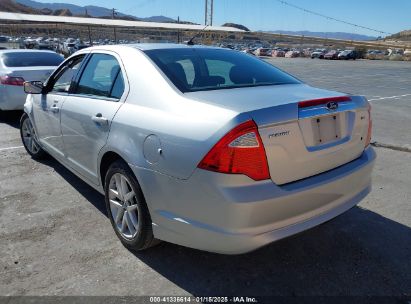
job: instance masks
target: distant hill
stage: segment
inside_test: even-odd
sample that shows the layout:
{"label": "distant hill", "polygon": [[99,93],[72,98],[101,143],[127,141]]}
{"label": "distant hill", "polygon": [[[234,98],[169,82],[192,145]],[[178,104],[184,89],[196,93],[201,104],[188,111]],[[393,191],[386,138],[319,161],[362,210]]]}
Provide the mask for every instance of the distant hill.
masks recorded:
{"label": "distant hill", "polygon": [[239,29],[246,31],[251,31],[248,28],[243,25],[234,23],[226,23],[221,26],[227,27],[231,27]]}
{"label": "distant hill", "polygon": [[[91,5],[83,6],[76,5],[67,3],[43,3],[32,0],[14,0],[18,6],[18,4],[38,10],[46,11],[53,11],[50,14],[62,16],[85,16],[86,12],[88,17],[107,18],[111,18],[112,14],[112,9],[96,6]],[[171,18],[163,16],[153,16],[145,18],[142,18],[118,12],[116,18],[128,20],[140,21],[155,22],[172,23],[176,23],[177,21]],[[180,23],[189,23],[183,21]],[[8,0],[6,1],[13,2]]]}
{"label": "distant hill", "polygon": [[411,30],[405,30],[398,33],[394,34],[390,36],[385,37],[386,40],[390,40],[407,41],[411,41]]}
{"label": "distant hill", "polygon": [[352,33],[340,32],[322,32],[300,31],[291,31],[277,30],[275,31],[267,31],[270,33],[276,33],[290,35],[298,35],[311,36],[325,38],[341,39],[346,40],[360,40],[362,41],[375,40],[378,38],[376,37],[370,36]]}
{"label": "distant hill", "polygon": [[73,16],[72,12],[68,9],[58,9],[54,11],[50,14],[52,14],[56,16]]}
{"label": "distant hill", "polygon": [[[59,10],[68,10],[74,15],[85,15],[86,11],[88,15],[93,17],[97,17],[112,16],[112,10],[106,8],[95,6],[80,6],[72,4],[66,3],[43,3],[31,0],[14,0],[18,3],[38,10],[47,9],[54,11]],[[119,13],[119,16],[124,15]]]}
{"label": "distant hill", "polygon": [[154,16],[150,17],[144,18],[139,18],[140,20],[150,22],[157,22],[168,23],[172,23],[177,22],[177,21],[171,18],[163,16]]}
{"label": "distant hill", "polygon": [[29,7],[11,0],[1,0],[0,3],[0,11],[11,12],[17,12],[29,14],[39,14],[41,13],[40,10],[37,10],[31,7]]}

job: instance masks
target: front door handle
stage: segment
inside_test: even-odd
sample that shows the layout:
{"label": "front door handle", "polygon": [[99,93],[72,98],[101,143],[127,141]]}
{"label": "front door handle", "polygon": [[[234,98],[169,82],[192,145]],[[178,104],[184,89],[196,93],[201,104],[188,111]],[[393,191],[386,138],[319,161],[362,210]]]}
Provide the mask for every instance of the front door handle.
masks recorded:
{"label": "front door handle", "polygon": [[101,113],[100,113],[96,114],[97,115],[91,117],[92,121],[93,121],[98,124],[103,125],[107,125],[108,123],[108,119],[104,117],[103,117]]}

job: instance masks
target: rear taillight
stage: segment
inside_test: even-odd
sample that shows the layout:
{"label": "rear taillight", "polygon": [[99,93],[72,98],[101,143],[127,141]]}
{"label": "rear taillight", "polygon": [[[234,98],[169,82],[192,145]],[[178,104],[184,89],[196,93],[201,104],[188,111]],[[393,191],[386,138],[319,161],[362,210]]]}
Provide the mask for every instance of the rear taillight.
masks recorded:
{"label": "rear taillight", "polygon": [[330,102],[344,102],[351,101],[351,98],[348,96],[340,96],[338,97],[334,97],[317,99],[309,100],[302,101],[298,103],[298,107],[300,108],[304,108],[308,107],[317,106],[329,103]]}
{"label": "rear taillight", "polygon": [[23,85],[25,81],[22,77],[17,77],[9,76],[5,75],[7,76],[0,76],[0,83],[4,85],[10,85],[19,86],[23,86]]}
{"label": "rear taillight", "polygon": [[365,144],[365,147],[368,147],[371,141],[372,133],[372,121],[371,110],[371,106],[369,103],[368,108],[368,112],[369,120],[367,136]]}
{"label": "rear taillight", "polygon": [[228,133],[213,147],[199,164],[198,167],[206,170],[230,174],[244,174],[255,180],[264,180],[270,178],[269,170],[267,162],[266,153],[260,136],[258,132],[257,126],[254,121],[250,120],[239,125]]}

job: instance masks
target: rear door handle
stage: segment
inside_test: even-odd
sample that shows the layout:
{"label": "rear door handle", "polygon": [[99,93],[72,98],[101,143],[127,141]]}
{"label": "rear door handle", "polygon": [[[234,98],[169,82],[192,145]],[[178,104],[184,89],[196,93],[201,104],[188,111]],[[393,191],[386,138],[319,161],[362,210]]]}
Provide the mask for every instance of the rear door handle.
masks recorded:
{"label": "rear door handle", "polygon": [[92,121],[93,121],[98,124],[103,125],[107,125],[108,123],[108,119],[104,117],[103,117],[101,113],[100,113],[96,114],[97,115],[91,117]]}
{"label": "rear door handle", "polygon": [[54,113],[58,113],[59,111],[59,107],[55,106],[57,105],[52,105],[54,106],[50,107],[50,111]]}

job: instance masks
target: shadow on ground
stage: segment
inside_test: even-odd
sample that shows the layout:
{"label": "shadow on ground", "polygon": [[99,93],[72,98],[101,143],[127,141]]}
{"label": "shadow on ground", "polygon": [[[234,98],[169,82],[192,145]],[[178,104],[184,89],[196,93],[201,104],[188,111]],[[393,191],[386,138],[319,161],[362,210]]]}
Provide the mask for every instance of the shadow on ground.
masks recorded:
{"label": "shadow on ground", "polygon": [[245,255],[227,256],[203,252],[165,243],[146,252],[134,254],[142,261],[165,277],[193,295],[252,295],[256,296],[273,295],[289,296],[304,295],[358,295],[362,296],[379,295],[411,296],[411,229],[370,211],[356,207],[341,216],[327,223],[291,238],[286,239]]}
{"label": "shadow on ground", "polygon": [[20,119],[23,113],[23,111],[1,111],[0,109],[0,122],[6,123],[7,124],[15,128],[19,128],[20,126]]}
{"label": "shadow on ground", "polygon": [[[327,223],[298,235],[275,243],[251,253],[234,256],[228,256],[204,252],[182,247],[165,242],[147,251],[133,253],[137,258],[166,278],[188,292],[196,296],[225,295],[251,295],[258,296],[271,295],[288,296],[309,295],[407,296],[411,296],[411,228],[359,207],[355,207],[339,217]],[[83,182],[51,157],[41,163],[52,167],[88,201],[107,217],[103,196]]]}
{"label": "shadow on ground", "polygon": [[51,167],[71,185],[75,189],[88,201],[98,210],[102,213],[107,217],[108,216],[106,210],[105,205],[104,196],[83,181],[67,169],[56,160],[50,156],[47,156],[45,159],[38,161],[45,165]]}

